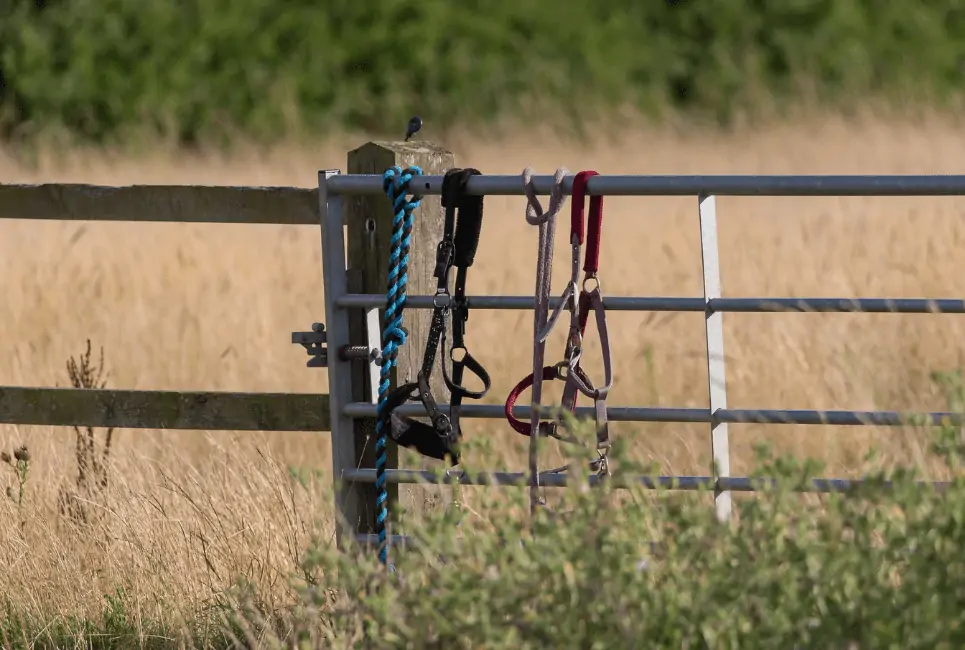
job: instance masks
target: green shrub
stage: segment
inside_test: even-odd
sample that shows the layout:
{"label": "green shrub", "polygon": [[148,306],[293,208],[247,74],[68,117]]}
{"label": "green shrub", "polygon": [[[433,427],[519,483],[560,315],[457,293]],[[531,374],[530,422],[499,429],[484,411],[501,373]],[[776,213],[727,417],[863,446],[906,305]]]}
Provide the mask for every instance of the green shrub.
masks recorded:
{"label": "green shrub", "polygon": [[[414,531],[421,545],[395,555],[397,571],[391,575],[378,565],[374,552],[338,554],[323,544],[307,560],[323,577],[318,585],[304,591],[304,607],[296,619],[305,647],[428,648],[884,648],[951,648],[965,645],[965,482],[959,477],[944,492],[916,483],[913,473],[878,474],[852,495],[803,496],[798,491],[820,467],[763,456],[757,476],[778,477],[776,484],[753,498],[739,500],[739,525],[720,525],[715,518],[709,497],[640,490],[566,488],[559,509],[567,513],[555,520],[542,513],[528,532],[524,494],[517,495],[517,516],[501,514],[490,521],[466,520],[457,528],[446,514],[433,514]],[[958,468],[962,447],[957,431],[944,430],[940,441],[949,467]]]}
{"label": "green shrub", "polygon": [[142,620],[123,592],[106,596],[102,620],[24,620],[9,606],[0,616],[0,635],[5,647],[127,647],[134,642],[150,647],[237,647],[268,648],[684,648],[957,648],[965,646],[965,480],[962,472],[965,449],[960,429],[938,429],[933,451],[956,478],[937,489],[908,470],[874,474],[852,494],[801,494],[822,467],[762,454],[755,476],[763,490],[755,496],[736,500],[737,522],[721,525],[714,516],[711,495],[647,491],[632,483],[624,490],[614,489],[632,473],[652,474],[652,469],[635,466],[618,447],[611,458],[617,471],[606,486],[587,490],[585,473],[575,471],[575,481],[530,523],[525,489],[491,489],[465,510],[431,511],[408,527],[417,544],[393,553],[396,571],[388,574],[371,549],[335,550],[329,541],[317,542],[306,557],[296,607],[287,612],[269,611],[246,585],[220,599],[224,607],[176,631]]}
{"label": "green shrub", "polygon": [[783,105],[805,99],[847,104],[869,95],[930,101],[956,95],[965,54],[965,3],[931,0],[912,3],[895,0],[714,0],[666,2],[611,0],[599,3],[493,0],[442,1],[300,0],[190,0],[174,3],[127,0],[0,0],[0,123],[6,136],[26,138],[52,128],[95,142],[123,139],[134,133],[163,134],[190,143],[200,138],[229,137],[239,130],[256,139],[274,138],[293,130],[363,129],[376,134],[400,134],[410,114],[419,113],[439,132],[452,125],[489,122],[510,117],[574,126],[581,116],[628,104],[656,116],[666,108],[727,120],[739,111],[753,111],[761,98]]}

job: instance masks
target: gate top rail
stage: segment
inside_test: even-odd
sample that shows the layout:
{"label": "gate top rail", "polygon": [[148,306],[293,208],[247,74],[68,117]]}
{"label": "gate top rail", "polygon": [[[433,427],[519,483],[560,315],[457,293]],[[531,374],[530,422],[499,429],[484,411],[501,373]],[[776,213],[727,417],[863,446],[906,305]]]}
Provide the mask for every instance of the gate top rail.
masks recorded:
{"label": "gate top rail", "polygon": [[[154,222],[318,225],[318,196],[315,188],[197,185],[153,185],[107,186],[68,183],[24,184],[0,184],[0,219]],[[929,196],[965,196],[965,175],[600,175],[589,179],[588,193],[592,195],[623,196]],[[377,195],[383,192],[381,175],[346,174],[327,179],[327,192],[340,195]],[[473,194],[513,196],[524,195],[520,175],[480,175],[469,179],[468,190]],[[440,195],[443,175],[421,176],[416,191],[423,195]],[[552,175],[533,176],[537,192],[549,195],[553,182]],[[573,175],[564,179],[564,193],[571,194]]]}
{"label": "gate top rail", "polygon": [[[946,196],[965,195],[965,175],[598,175],[589,179],[587,189],[589,195],[624,196],[692,196],[696,195],[745,196]],[[478,175],[468,180],[468,192],[475,195],[524,195],[520,175]],[[327,180],[327,189],[332,195],[382,194],[382,176],[351,174],[335,176]],[[441,195],[443,175],[424,175],[411,185],[412,191],[421,195]],[[549,194],[553,186],[553,175],[540,175],[532,177],[538,194]],[[565,194],[571,194],[574,175],[565,177],[563,187]]]}

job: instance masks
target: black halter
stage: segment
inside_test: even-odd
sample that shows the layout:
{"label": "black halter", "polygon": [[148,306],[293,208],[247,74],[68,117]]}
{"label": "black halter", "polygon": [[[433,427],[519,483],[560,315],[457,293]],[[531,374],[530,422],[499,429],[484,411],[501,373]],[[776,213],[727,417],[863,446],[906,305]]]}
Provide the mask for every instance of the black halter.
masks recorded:
{"label": "black halter", "polygon": [[[490,377],[484,367],[470,355],[465,346],[466,323],[469,315],[469,305],[465,295],[468,268],[472,266],[479,241],[483,214],[483,197],[467,194],[466,185],[471,176],[482,174],[477,169],[457,169],[448,170],[444,177],[442,189],[442,204],[446,211],[443,237],[438,246],[434,276],[437,280],[434,308],[422,365],[416,381],[400,386],[389,394],[383,417],[390,419],[389,433],[399,446],[413,449],[425,456],[442,460],[448,456],[454,466],[459,463],[458,445],[461,435],[459,425],[460,408],[463,399],[481,399],[490,389]],[[442,412],[431,392],[429,381],[441,342],[441,364],[444,381],[451,392],[449,415]],[[430,420],[430,425],[392,412],[406,401],[415,400],[415,390]],[[484,383],[482,391],[470,391],[461,385],[467,369]],[[446,351],[446,328],[450,312],[452,317],[452,346]],[[454,293],[450,295],[448,287],[449,271],[456,266]],[[452,375],[447,370],[447,355],[452,363]]]}

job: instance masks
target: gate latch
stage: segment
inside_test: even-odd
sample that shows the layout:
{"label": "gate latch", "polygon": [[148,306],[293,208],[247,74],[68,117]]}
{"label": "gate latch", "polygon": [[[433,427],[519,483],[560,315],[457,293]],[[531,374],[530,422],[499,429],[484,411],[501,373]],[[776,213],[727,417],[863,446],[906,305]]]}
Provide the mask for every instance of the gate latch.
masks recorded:
{"label": "gate latch", "polygon": [[311,368],[324,367],[328,367],[328,352],[326,346],[327,338],[327,334],[323,323],[313,323],[311,332],[292,332],[292,344],[301,344],[306,350],[308,355],[311,357],[307,363],[307,367]]}
{"label": "gate latch", "polygon": [[[313,323],[311,332],[292,332],[292,344],[299,344],[303,346],[310,357],[306,367],[328,367],[327,333],[323,323]],[[338,358],[342,361],[362,360],[378,365],[382,365],[381,350],[361,345],[344,345],[339,351]]]}

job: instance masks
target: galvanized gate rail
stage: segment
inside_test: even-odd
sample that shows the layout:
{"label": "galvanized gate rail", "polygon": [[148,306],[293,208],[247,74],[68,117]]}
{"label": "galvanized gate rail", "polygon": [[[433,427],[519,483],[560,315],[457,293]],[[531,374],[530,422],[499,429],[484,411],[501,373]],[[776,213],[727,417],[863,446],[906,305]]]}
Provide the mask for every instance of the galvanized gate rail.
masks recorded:
{"label": "galvanized gate rail", "polygon": [[[718,249],[716,196],[965,196],[965,175],[686,176],[668,175],[641,176],[601,175],[589,179],[588,194],[612,196],[694,196],[701,241],[704,297],[606,297],[606,310],[701,312],[705,313],[709,408],[610,407],[610,421],[706,423],[716,468],[710,476],[635,477],[642,485],[694,490],[713,485],[717,515],[722,521],[731,517],[731,491],[754,491],[754,482],[747,477],[731,477],[728,432],[729,423],[761,423],[813,425],[900,426],[912,424],[964,424],[962,414],[939,412],[909,414],[893,411],[734,409],[727,408],[722,318],[724,312],[941,313],[965,314],[965,299],[815,298],[722,298]],[[368,313],[368,340],[374,350],[380,340],[376,311],[384,305],[383,294],[348,294],[344,245],[343,197],[383,193],[380,175],[340,175],[337,170],[320,172],[318,192],[321,211],[323,257],[328,345],[333,349],[348,349],[348,309],[365,309]],[[374,483],[376,471],[351,466],[352,418],[375,418],[376,404],[350,401],[352,379],[348,364],[334,361],[328,364],[334,473],[337,481]],[[387,471],[387,480],[394,483],[441,483],[527,485],[528,478],[524,473],[499,472],[476,476],[452,471],[441,477],[431,472],[399,469]],[[513,175],[483,175],[470,178],[467,188],[471,194],[523,196],[521,177]],[[533,309],[533,296],[474,296],[469,299],[474,309]],[[503,418],[501,405],[463,405],[462,417]],[[423,195],[440,195],[443,176],[426,175],[413,184],[413,192]],[[849,489],[861,481],[838,479],[815,479],[813,489],[824,492]],[[432,309],[433,296],[408,296],[407,308]],[[553,184],[552,175],[533,177],[537,192],[548,196]],[[565,486],[565,475],[546,475],[540,482],[547,486]],[[400,413],[420,415],[420,405],[401,406]],[[371,360],[368,371],[372,382],[378,375],[377,361]],[[516,416],[528,419],[529,407],[518,406]],[[572,175],[564,181],[564,192],[572,193]],[[578,408],[577,415],[591,415],[591,408]],[[351,351],[360,355],[373,354],[371,350]]]}

